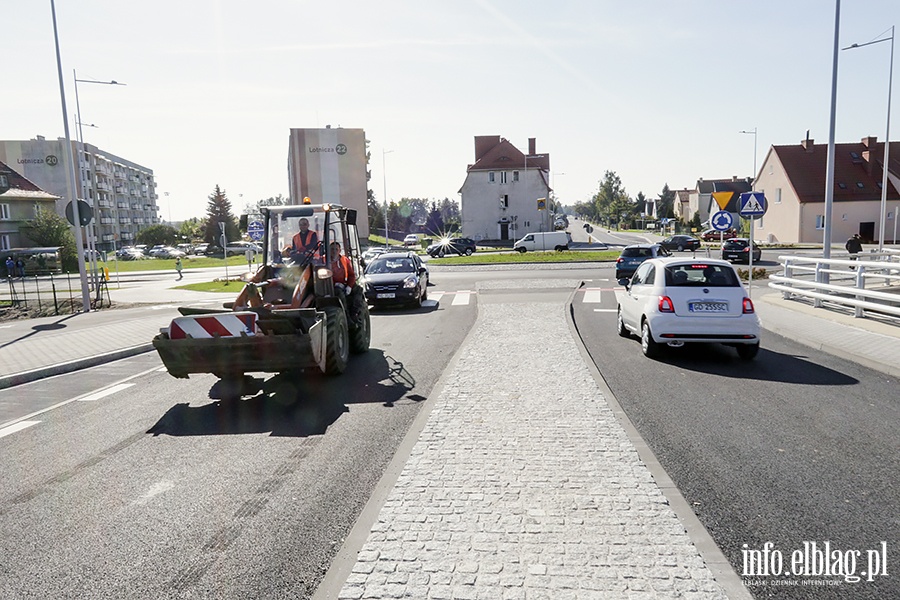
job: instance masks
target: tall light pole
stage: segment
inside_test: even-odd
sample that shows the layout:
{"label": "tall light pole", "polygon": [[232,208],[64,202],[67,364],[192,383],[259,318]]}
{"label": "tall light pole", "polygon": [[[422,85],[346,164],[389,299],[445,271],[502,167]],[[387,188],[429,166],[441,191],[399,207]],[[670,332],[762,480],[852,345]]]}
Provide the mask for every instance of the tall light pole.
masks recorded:
{"label": "tall light pole", "polygon": [[76,251],[82,295],[82,312],[90,312],[91,308],[90,299],[90,291],[85,266],[79,209],[76,194],[76,163],[72,155],[71,140],[69,128],[62,68],[55,8],[55,1],[51,0],[51,8],[58,73],[60,95],[64,125],[65,140],[64,155],[68,159],[69,169],[67,180],[67,194],[72,205],[74,235],[76,246]]}
{"label": "tall light pole", "polygon": [[[823,258],[829,260],[831,253],[833,205],[835,161],[835,139],[836,117],[837,89],[839,46],[840,16],[840,0],[836,0],[835,15],[832,75],[830,105],[829,136],[826,165],[826,171],[824,197]],[[819,283],[829,283],[830,275],[827,271],[821,271],[817,278]],[[816,301],[817,307],[821,303]]]}
{"label": "tall light pole", "polygon": [[[78,90],[78,83],[89,83],[107,85],[125,85],[114,80],[108,81],[102,81],[90,79],[78,79],[76,71],[73,68],[73,76],[76,101],[76,120],[78,136],[78,168],[80,188],[84,196],[84,180],[81,176],[82,171],[80,164],[85,156],[84,142]],[[96,280],[98,273],[96,262],[96,221],[97,217],[95,212],[92,220],[88,225],[85,230],[88,237],[88,248],[90,253],[91,273]],[[92,209],[94,205],[93,198],[88,194],[88,202]]]}
{"label": "tall light pole", "polygon": [[388,230],[388,202],[386,190],[386,162],[385,158],[386,154],[394,152],[391,150],[387,150],[383,149],[383,182],[384,198],[385,244],[385,248],[387,248],[389,239]]}
{"label": "tall light pole", "polygon": [[754,186],[755,186],[756,177],[757,173],[756,171],[757,167],[757,129],[756,127],[752,130],[742,130],[737,133],[744,134],[752,134],[754,138],[754,149],[753,153],[754,159],[754,165],[753,169],[752,178]]}
{"label": "tall light pole", "polygon": [[889,157],[890,139],[890,118],[893,62],[894,50],[894,25],[890,29],[891,33],[890,37],[886,37],[862,44],[854,44],[841,50],[846,50],[859,48],[890,40],[891,44],[888,92],[884,159],[883,162],[883,171],[880,212],[880,221],[879,252],[883,251],[886,232],[887,190],[888,186]]}

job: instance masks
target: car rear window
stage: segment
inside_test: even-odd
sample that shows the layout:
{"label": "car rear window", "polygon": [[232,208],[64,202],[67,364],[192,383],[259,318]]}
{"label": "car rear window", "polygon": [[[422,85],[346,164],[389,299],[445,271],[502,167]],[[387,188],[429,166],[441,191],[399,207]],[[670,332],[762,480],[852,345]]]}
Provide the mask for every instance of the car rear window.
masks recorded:
{"label": "car rear window", "polygon": [[626,258],[637,257],[648,257],[652,256],[650,248],[625,248],[622,252],[621,256]]}
{"label": "car rear window", "polygon": [[718,287],[738,287],[740,283],[732,267],[728,266],[700,263],[669,265],[665,270],[666,286],[695,286]]}

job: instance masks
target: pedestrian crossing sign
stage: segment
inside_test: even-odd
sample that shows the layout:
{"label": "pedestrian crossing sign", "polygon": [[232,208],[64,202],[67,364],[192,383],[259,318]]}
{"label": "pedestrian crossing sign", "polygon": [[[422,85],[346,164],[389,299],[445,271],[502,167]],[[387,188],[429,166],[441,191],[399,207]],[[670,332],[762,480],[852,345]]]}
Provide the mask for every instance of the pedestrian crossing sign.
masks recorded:
{"label": "pedestrian crossing sign", "polygon": [[741,194],[740,201],[740,216],[747,218],[753,218],[763,216],[767,209],[767,203],[763,192],[747,192]]}

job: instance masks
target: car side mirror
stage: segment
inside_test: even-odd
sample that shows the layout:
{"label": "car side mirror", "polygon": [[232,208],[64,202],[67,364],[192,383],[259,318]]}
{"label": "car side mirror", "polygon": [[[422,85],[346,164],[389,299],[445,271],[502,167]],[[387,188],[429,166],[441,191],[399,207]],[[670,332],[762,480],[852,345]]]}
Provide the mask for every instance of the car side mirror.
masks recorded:
{"label": "car side mirror", "polygon": [[418,272],[419,275],[424,275],[427,271],[428,270],[424,267],[419,267]]}
{"label": "car side mirror", "polygon": [[617,283],[622,286],[625,287],[626,290],[630,289],[631,281],[630,279],[626,278],[621,278],[617,280]]}

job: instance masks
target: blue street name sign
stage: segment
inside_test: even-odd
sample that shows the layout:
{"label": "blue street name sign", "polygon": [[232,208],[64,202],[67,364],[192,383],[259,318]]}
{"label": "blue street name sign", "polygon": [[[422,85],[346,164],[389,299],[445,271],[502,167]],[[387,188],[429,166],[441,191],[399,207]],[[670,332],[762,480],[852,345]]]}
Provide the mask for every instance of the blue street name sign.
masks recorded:
{"label": "blue street name sign", "polygon": [[767,209],[767,202],[763,192],[746,192],[741,194],[740,199],[740,215],[745,218],[753,218],[763,216]]}

